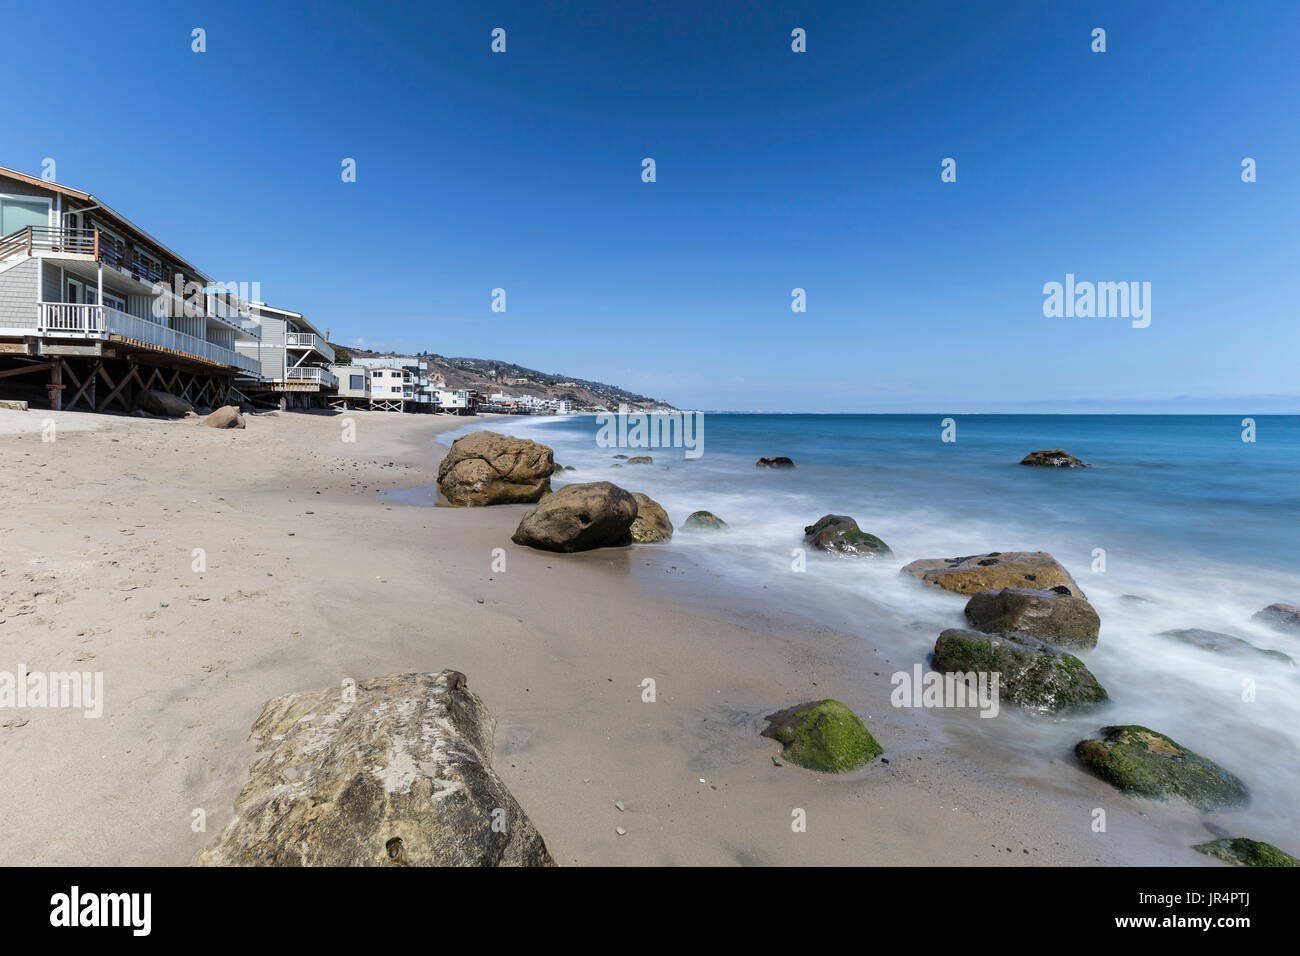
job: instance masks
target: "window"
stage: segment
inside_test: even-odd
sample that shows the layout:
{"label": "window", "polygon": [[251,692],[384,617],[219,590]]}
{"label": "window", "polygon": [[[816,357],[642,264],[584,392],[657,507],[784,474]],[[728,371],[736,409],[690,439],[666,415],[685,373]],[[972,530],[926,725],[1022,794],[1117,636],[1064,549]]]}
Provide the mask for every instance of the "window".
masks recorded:
{"label": "window", "polygon": [[50,200],[28,197],[0,196],[0,236],[6,236],[30,226],[46,227],[49,223]]}
{"label": "window", "polygon": [[365,376],[360,374],[350,375],[350,389],[355,390],[364,390],[365,386]]}

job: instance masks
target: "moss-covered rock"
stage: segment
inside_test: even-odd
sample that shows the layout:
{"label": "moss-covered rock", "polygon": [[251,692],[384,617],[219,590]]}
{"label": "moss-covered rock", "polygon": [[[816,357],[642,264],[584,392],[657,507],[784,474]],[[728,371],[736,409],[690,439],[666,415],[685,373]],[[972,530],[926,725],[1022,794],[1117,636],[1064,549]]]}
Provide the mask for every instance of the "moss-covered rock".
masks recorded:
{"label": "moss-covered rock", "polygon": [[1300,860],[1270,844],[1246,838],[1226,838],[1192,846],[1199,852],[1238,866],[1261,867],[1293,867],[1300,866]]}
{"label": "moss-covered rock", "polygon": [[1074,752],[1082,764],[1102,779],[1125,791],[1157,799],[1181,798],[1202,810],[1245,804],[1249,798],[1247,787],[1239,778],[1211,761],[1189,750],[1162,734],[1138,725],[1102,727],[1102,738],[1079,741]]}
{"label": "moss-covered rock", "polygon": [[1099,703],[1107,699],[1107,693],[1087,667],[1077,658],[1030,635],[1014,632],[988,634],[973,630],[953,628],[941,632],[934,649],[934,669],[942,673],[999,672],[998,696],[1024,708],[1047,712],[1055,712],[1070,707]]}
{"label": "moss-covered rock", "polygon": [[861,530],[854,518],[848,516],[827,514],[812,525],[805,527],[805,541],[815,549],[841,555],[858,555],[869,556],[890,553],[888,545],[879,537]]}
{"label": "moss-covered rock", "polygon": [[883,753],[883,749],[852,710],[839,701],[828,699],[794,706],[768,716],[769,726],[761,733],[784,744],[783,756],[787,761],[811,770],[834,773],[845,772],[859,768]]}
{"label": "moss-covered rock", "polygon": [[729,530],[726,522],[710,512],[701,510],[693,513],[687,517],[684,523],[684,528],[696,530]]}

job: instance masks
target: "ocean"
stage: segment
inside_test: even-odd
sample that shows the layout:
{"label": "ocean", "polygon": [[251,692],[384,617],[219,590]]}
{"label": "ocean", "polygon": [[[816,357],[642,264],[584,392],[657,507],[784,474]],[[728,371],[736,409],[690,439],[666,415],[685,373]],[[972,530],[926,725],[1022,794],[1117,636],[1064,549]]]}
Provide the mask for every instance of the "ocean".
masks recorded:
{"label": "ocean", "polygon": [[[1034,415],[830,415],[705,414],[700,458],[688,459],[683,449],[599,447],[595,417],[517,418],[487,427],[550,444],[558,462],[577,468],[554,482],[607,480],[647,494],[665,507],[678,530],[671,542],[648,547],[699,568],[746,601],[761,601],[839,629],[881,644],[865,623],[883,614],[894,622],[895,647],[880,647],[901,671],[926,660],[940,629],[965,625],[962,598],[897,573],[909,561],[1000,551],[1050,551],[1074,576],[1103,620],[1098,647],[1080,656],[1108,690],[1111,701],[1096,711],[1045,718],[1012,714],[1005,720],[948,721],[955,742],[1004,762],[1008,773],[1035,776],[1103,724],[1142,723],[1223,764],[1247,782],[1254,795],[1249,809],[1216,814],[1259,840],[1275,836],[1293,851],[1300,792],[1300,670],[1261,656],[1227,656],[1182,644],[1159,633],[1177,627],[1220,631],[1300,660],[1300,635],[1281,633],[1251,619],[1253,614],[1274,601],[1300,605],[1300,570],[1294,558],[1300,523],[1300,416],[1255,416],[1252,425],[1241,416]],[[810,552],[803,571],[795,570],[804,527],[827,513],[846,514],[890,544],[892,555],[850,561]],[[1025,453],[1059,447],[1091,464],[1086,470],[1020,467]],[[681,532],[688,513],[711,510],[732,528],[726,536]],[[761,456],[790,456],[793,470],[758,469]],[[654,464],[616,467],[616,455],[652,455]]]}

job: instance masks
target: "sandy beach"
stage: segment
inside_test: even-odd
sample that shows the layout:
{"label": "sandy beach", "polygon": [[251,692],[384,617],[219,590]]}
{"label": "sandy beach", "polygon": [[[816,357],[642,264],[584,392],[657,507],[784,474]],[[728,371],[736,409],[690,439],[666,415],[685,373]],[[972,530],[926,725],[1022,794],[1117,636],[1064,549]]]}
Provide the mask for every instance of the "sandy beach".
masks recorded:
{"label": "sandy beach", "polygon": [[[533,820],[559,865],[761,864],[988,865],[1207,864],[1189,845],[1207,838],[1194,810],[1162,805],[1154,826],[1145,801],[1123,798],[1061,754],[1058,789],[964,754],[942,722],[970,717],[895,709],[888,702],[890,622],[869,620],[870,638],[766,611],[714,589],[706,575],[664,560],[653,544],[564,556],[529,550],[509,542],[526,505],[471,509],[426,506],[420,493],[390,497],[389,492],[430,487],[443,451],[435,436],[473,421],[449,416],[293,412],[248,416],[246,430],[212,430],[194,423],[70,413],[0,411],[0,447],[6,463],[0,535],[0,670],[103,672],[103,717],[88,720],[75,710],[0,710],[2,864],[187,865],[220,833],[249,774],[251,725],[269,697],[395,672],[459,669],[499,720],[494,767]],[[846,701],[885,745],[885,757],[850,775],[822,776],[774,761],[780,745],[759,735],[764,713],[823,696]],[[1091,832],[1092,810],[1107,809],[1107,833]],[[807,832],[792,832],[792,813],[806,810]],[[641,701],[646,677],[658,686],[655,703]],[[491,569],[495,548],[506,551],[506,571]],[[508,433],[509,422],[484,418],[480,424]],[[355,422],[355,442],[343,441],[345,419]],[[56,440],[41,441],[46,420],[56,425]]]}

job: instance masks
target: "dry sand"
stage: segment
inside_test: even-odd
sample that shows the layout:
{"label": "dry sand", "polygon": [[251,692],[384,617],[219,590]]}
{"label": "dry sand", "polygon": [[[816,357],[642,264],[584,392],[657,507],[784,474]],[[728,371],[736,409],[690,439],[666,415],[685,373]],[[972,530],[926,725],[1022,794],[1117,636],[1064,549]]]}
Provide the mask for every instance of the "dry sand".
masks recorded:
{"label": "dry sand", "polygon": [[[520,549],[508,540],[526,505],[470,510],[400,503],[382,493],[432,483],[442,451],[433,435],[468,424],[466,419],[369,413],[287,413],[250,417],[246,430],[220,431],[176,422],[36,411],[1,411],[0,671],[103,671],[104,715],[92,720],[73,710],[0,710],[0,864],[189,864],[227,821],[253,755],[248,730],[267,698],[396,671],[459,669],[500,720],[495,767],[536,824],[559,864],[1204,864],[1187,844],[1206,838],[1193,814],[1162,806],[1159,830],[1144,817],[1145,802],[1121,797],[1062,757],[1059,790],[965,760],[944,743],[940,714],[892,709],[880,674],[893,669],[872,648],[888,641],[888,631],[873,630],[872,641],[735,607],[697,575],[661,563],[653,545],[565,556]],[[759,736],[764,712],[822,696],[840,698],[866,717],[890,760],[834,778],[774,764],[780,745]],[[1107,833],[1092,833],[1092,810],[1107,807]],[[642,702],[643,679],[656,681],[656,702]],[[490,569],[495,547],[506,552],[506,572]],[[806,812],[807,832],[792,832],[795,810]],[[344,417],[355,422],[356,441],[343,442]],[[56,441],[40,440],[45,421],[56,423]],[[194,549],[204,549],[206,570],[194,571]]]}

